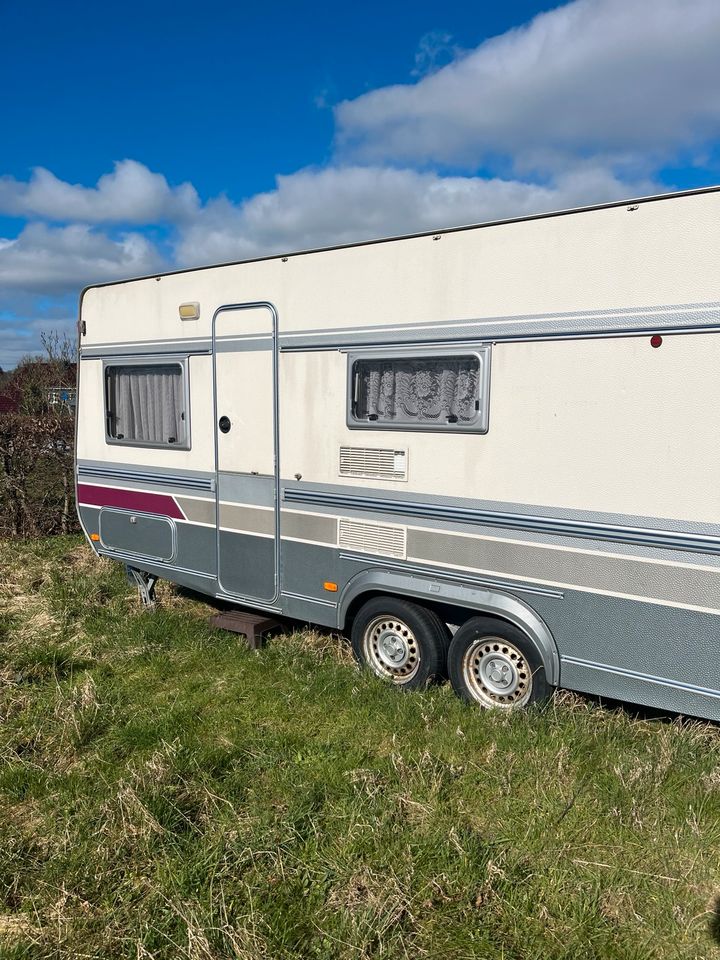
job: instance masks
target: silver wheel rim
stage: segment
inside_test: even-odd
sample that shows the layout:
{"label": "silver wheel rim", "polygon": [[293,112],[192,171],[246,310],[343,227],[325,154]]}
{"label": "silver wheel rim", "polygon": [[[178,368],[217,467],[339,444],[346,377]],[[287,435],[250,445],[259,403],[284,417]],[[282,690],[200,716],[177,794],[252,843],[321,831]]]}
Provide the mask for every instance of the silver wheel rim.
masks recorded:
{"label": "silver wheel rim", "polygon": [[377,616],[367,626],[363,634],[362,649],[364,660],[376,675],[384,679],[400,684],[406,683],[416,675],[420,665],[420,652],[418,643],[414,633],[407,623],[393,616]]}
{"label": "silver wheel rim", "polygon": [[476,639],[468,648],[464,655],[462,663],[462,674],[467,689],[472,698],[485,707],[507,709],[524,705],[529,701],[532,691],[532,672],[522,652],[513,644],[502,638],[494,636],[485,636]]}

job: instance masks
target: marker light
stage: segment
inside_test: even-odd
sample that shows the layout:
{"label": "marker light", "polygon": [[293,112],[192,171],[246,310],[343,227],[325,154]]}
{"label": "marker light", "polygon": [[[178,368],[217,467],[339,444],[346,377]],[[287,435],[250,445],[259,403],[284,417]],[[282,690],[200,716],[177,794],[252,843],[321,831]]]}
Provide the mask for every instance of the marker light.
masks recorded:
{"label": "marker light", "polygon": [[98,542],[100,541],[100,537],[98,533],[91,533],[90,536],[90,540],[94,542]]}
{"label": "marker light", "polygon": [[338,592],[338,584],[334,582],[326,581],[323,585],[324,589],[329,592]]}
{"label": "marker light", "polygon": [[650,343],[653,348],[657,348],[662,345],[663,339],[661,335],[655,334],[650,338]]}
{"label": "marker light", "polygon": [[199,319],[200,313],[200,306],[199,302],[187,302],[179,305],[179,315],[181,320],[195,320]]}

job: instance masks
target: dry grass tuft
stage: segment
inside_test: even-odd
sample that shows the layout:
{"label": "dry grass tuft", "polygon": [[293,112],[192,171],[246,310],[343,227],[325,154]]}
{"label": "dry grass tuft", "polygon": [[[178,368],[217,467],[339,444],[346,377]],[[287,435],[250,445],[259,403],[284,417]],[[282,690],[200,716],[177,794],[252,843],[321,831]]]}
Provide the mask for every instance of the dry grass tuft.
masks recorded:
{"label": "dry grass tuft", "polygon": [[284,649],[293,654],[299,653],[303,656],[309,656],[319,662],[328,660],[348,666],[355,666],[355,661],[350,647],[345,637],[337,633],[327,630],[309,628],[305,630],[283,633],[274,638],[273,644],[280,649]]}
{"label": "dry grass tuft", "polygon": [[10,947],[22,944],[36,944],[40,942],[40,930],[32,921],[29,916],[22,914],[0,914],[0,954],[4,945]]}

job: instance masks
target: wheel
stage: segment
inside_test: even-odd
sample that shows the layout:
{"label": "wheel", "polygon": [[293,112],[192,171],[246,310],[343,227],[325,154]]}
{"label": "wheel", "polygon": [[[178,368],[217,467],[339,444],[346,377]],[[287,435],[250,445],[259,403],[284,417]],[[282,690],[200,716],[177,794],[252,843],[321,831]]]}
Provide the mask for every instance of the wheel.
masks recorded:
{"label": "wheel", "polygon": [[520,629],[504,621],[488,617],[474,617],[461,626],[453,637],[448,654],[448,671],[453,690],[464,700],[479,704],[485,708],[509,709],[547,700],[552,694],[552,688],[548,683],[542,659],[535,645]]}
{"label": "wheel", "polygon": [[445,678],[449,631],[440,618],[431,610],[395,597],[376,597],[365,603],[354,619],[351,635],[352,648],[356,659],[378,676],[404,689],[421,689],[437,679]]}

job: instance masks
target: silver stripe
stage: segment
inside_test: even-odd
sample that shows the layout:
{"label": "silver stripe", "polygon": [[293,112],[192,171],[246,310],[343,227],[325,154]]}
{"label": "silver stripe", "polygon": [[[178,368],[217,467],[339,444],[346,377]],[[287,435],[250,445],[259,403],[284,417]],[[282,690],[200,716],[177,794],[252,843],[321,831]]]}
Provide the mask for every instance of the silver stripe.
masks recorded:
{"label": "silver stripe", "polygon": [[134,346],[139,345],[175,344],[183,343],[198,344],[205,345],[211,341],[207,336],[199,336],[193,337],[189,336],[180,338],[175,337],[133,341],[113,341],[97,342],[89,345],[90,348],[125,347],[130,343]]}
{"label": "silver stripe", "polygon": [[412,560],[470,569],[530,581],[540,580],[550,584],[561,584],[583,590],[605,592],[682,605],[689,604],[717,609],[720,605],[720,571],[709,572],[698,566],[680,568],[670,563],[649,563],[620,555],[611,557],[595,551],[581,551],[524,544],[511,540],[465,536],[433,530],[412,528],[408,531],[407,556]]}
{"label": "silver stripe", "polygon": [[177,496],[175,499],[186,518],[188,522],[212,525],[216,525],[216,504],[214,500],[210,499],[194,499]]}
{"label": "silver stripe", "polygon": [[227,338],[216,338],[215,353],[230,353],[267,351],[273,349],[273,341],[272,336],[259,336],[255,337]]}
{"label": "silver stripe", "polygon": [[286,597],[299,600],[330,607],[336,610],[337,606],[337,603],[323,599],[308,596],[283,590],[281,593],[282,597]]}
{"label": "silver stripe", "polygon": [[525,314],[509,314],[470,318],[462,320],[441,320],[395,323],[384,322],[379,325],[368,325],[352,328],[346,326],[301,329],[294,331],[283,331],[281,335],[287,339],[319,335],[345,334],[350,328],[354,332],[363,331],[373,332],[397,331],[410,329],[425,330],[430,334],[441,327],[509,324],[519,321],[566,321],[575,319],[590,320],[604,320],[618,318],[643,318],[652,317],[656,319],[678,315],[695,314],[706,317],[715,316],[720,308],[720,301],[709,301],[666,304],[652,304],[643,306],[603,309],[561,311]]}
{"label": "silver stripe", "polygon": [[151,566],[162,568],[163,572],[167,571],[171,571],[189,574],[205,579],[216,580],[215,575],[206,573],[201,571],[164,563],[148,557],[140,557],[136,554],[132,554],[107,548],[97,548],[96,553],[101,556],[107,556],[112,559],[126,560],[136,566],[146,563]]}
{"label": "silver stripe", "polygon": [[213,595],[218,599],[224,600],[236,606],[250,606],[255,610],[261,610],[275,613],[282,614],[282,607],[278,605],[273,601],[268,602],[254,597],[248,597],[237,594],[228,593],[221,589]]}
{"label": "silver stripe", "polygon": [[465,585],[473,585],[503,589],[514,592],[521,592],[554,599],[564,599],[564,593],[559,590],[537,586],[529,586],[513,581],[506,581],[499,578],[489,577],[479,577],[464,573],[460,574],[444,569],[423,566],[411,563],[398,563],[390,561],[370,559],[366,556],[356,556],[352,554],[339,553],[340,559],[384,568],[389,568],[404,572],[421,574],[426,576],[430,575],[448,581],[456,582]]}
{"label": "silver stripe", "polygon": [[300,352],[368,350],[381,349],[402,345],[423,348],[444,346],[465,347],[477,346],[478,342],[525,342],[619,338],[646,336],[660,332],[664,334],[695,334],[720,332],[720,322],[680,324],[675,317],[667,321],[657,318],[657,323],[640,326],[601,324],[592,327],[578,322],[571,324],[555,321],[551,327],[521,320],[513,327],[488,327],[481,321],[474,327],[438,325],[436,336],[419,336],[416,331],[399,330],[380,337],[370,330],[345,333],[332,339],[322,333],[298,341],[281,339],[280,351],[284,353]]}
{"label": "silver stripe", "polygon": [[666,678],[659,677],[622,668],[571,657],[561,657],[561,664],[568,664],[617,675],[645,682],[684,690],[689,692],[720,699],[720,691]]}
{"label": "silver stripe", "polygon": [[251,534],[261,534],[274,536],[276,527],[276,518],[274,509],[259,509],[243,505],[238,505],[221,502],[219,506],[219,526],[227,530]]}
{"label": "silver stripe", "polygon": [[167,474],[163,474],[107,467],[107,468],[90,467],[79,465],[78,470],[78,478],[96,478],[171,486],[183,487],[191,489],[213,491],[215,490],[215,480],[211,478],[206,478]]}
{"label": "silver stripe", "polygon": [[82,346],[80,354],[80,360],[87,359],[107,358],[156,356],[161,354],[208,355],[212,353],[212,345],[210,339],[198,340],[175,340],[152,342],[130,342],[118,345],[92,346]]}
{"label": "silver stripe", "polygon": [[281,514],[281,530],[283,538],[291,538],[311,541],[315,543],[330,545],[334,547],[337,543],[337,521],[336,517],[320,516],[310,514],[294,513],[284,510]]}
{"label": "silver stripe", "polygon": [[635,527],[513,513],[436,505],[414,501],[392,500],[286,488],[283,497],[285,502],[323,505],[348,510],[365,510],[377,513],[436,519],[510,529],[537,531],[569,537],[648,546],[676,550],[714,554],[720,554],[720,537]]}

